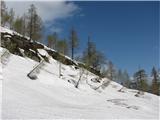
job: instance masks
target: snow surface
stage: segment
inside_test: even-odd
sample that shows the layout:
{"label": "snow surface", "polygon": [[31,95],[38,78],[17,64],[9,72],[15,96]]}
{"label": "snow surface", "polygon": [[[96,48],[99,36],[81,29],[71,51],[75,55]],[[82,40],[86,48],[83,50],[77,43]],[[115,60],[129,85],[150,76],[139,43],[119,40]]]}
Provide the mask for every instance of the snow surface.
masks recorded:
{"label": "snow surface", "polygon": [[8,33],[12,35],[13,35],[13,32],[15,32],[4,27],[1,27],[0,25],[0,32],[3,33]]}
{"label": "snow surface", "polygon": [[47,52],[43,49],[37,49],[40,55],[48,57],[49,56]]}
{"label": "snow surface", "polygon": [[[73,66],[62,65],[62,75],[59,79],[59,62],[58,62],[50,57],[50,63],[45,63],[45,66],[40,69],[40,73],[37,74],[38,80],[32,80],[27,77],[27,75],[38,63],[28,58],[25,58],[11,54],[7,63],[3,69],[3,76],[2,73],[2,69],[0,69],[0,88],[4,90],[0,93],[2,100],[0,103],[2,106],[2,118],[5,119],[59,119],[57,118],[66,119],[158,119],[159,105],[159,97],[155,95],[147,93],[139,97],[134,97],[138,90],[133,90],[125,88],[122,90],[125,92],[118,92],[123,86],[111,81],[109,85],[105,89],[101,87],[97,90],[92,89],[91,86],[95,88],[101,85],[104,81],[108,81],[108,79],[103,79],[101,83],[95,83],[91,81],[92,78],[96,78],[97,76],[85,70],[81,81],[78,89],[74,87],[75,82],[79,79],[80,69],[76,70]],[[0,47],[0,53],[2,54],[3,50]],[[3,89],[2,86],[2,80],[3,82]]]}

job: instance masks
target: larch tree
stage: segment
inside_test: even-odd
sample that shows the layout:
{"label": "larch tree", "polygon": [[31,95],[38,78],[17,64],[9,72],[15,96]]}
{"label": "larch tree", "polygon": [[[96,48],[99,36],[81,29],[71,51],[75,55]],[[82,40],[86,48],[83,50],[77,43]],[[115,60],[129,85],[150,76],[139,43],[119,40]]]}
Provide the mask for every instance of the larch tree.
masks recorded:
{"label": "larch tree", "polygon": [[137,71],[134,75],[134,77],[133,75],[135,82],[136,80],[137,85],[137,89],[141,91],[147,91],[148,87],[147,82],[147,75],[144,69],[141,69]]}
{"label": "larch tree", "polygon": [[92,67],[93,67],[93,60],[95,59],[93,59],[95,55],[96,51],[96,47],[94,43],[92,41],[91,43],[90,37],[88,37],[87,48],[84,50],[82,58],[83,62],[87,65],[85,66]]}
{"label": "larch tree", "polygon": [[54,39],[52,35],[48,35],[47,37],[48,45],[47,44],[48,47],[53,49],[53,41]]}
{"label": "larch tree", "polygon": [[61,40],[57,41],[57,51],[58,51],[63,54],[66,55],[68,54],[68,45],[66,40],[64,39],[65,40]]}
{"label": "larch tree", "polygon": [[116,81],[121,84],[124,84],[123,81],[124,78],[123,73],[121,69],[119,69],[116,74]]}
{"label": "larch tree", "polygon": [[106,59],[105,55],[101,52],[97,50],[96,49],[95,57],[94,55],[93,68],[96,69],[98,71],[100,71],[102,67],[102,66],[106,64]]}
{"label": "larch tree", "polygon": [[15,31],[21,34],[22,34],[23,28],[23,23],[22,18],[18,17],[17,17],[14,22],[13,27]]}
{"label": "larch tree", "polygon": [[42,31],[43,27],[42,18],[41,20],[40,16],[37,15],[39,14],[35,14],[34,16],[33,23],[33,40],[40,40],[42,37]]}
{"label": "larch tree", "polygon": [[8,21],[9,23],[9,16],[7,10],[6,3],[2,0],[1,3],[1,25],[4,26],[5,26]]}
{"label": "larch tree", "polygon": [[33,20],[36,9],[34,5],[32,4],[29,9],[28,12],[28,30],[30,41],[32,39],[33,33]]}
{"label": "larch tree", "polygon": [[151,78],[152,76],[152,93],[158,95],[160,94],[159,89],[160,87],[158,83],[159,79],[158,73],[156,69],[155,68],[154,66],[152,69]]}
{"label": "larch tree", "polygon": [[53,49],[57,50],[57,46],[58,36],[57,32],[54,32],[53,35]]}
{"label": "larch tree", "polygon": [[15,13],[12,7],[9,12],[9,21],[10,29],[13,29],[14,19]]}
{"label": "larch tree", "polygon": [[115,80],[116,76],[116,70],[112,62],[110,61],[109,61],[107,66],[108,66],[106,73],[106,77],[107,77],[111,80]]}
{"label": "larch tree", "polygon": [[48,44],[46,45],[49,47],[55,50],[57,50],[57,46],[58,40],[59,39],[57,33],[55,31],[53,34],[49,34],[47,37]]}
{"label": "larch tree", "polygon": [[84,51],[83,53],[82,60],[88,68],[91,67],[98,71],[100,71],[102,66],[102,65],[106,63],[106,59],[103,53],[102,53],[96,49],[96,44],[95,46],[94,42],[91,41],[90,37],[88,37],[87,47]]}
{"label": "larch tree", "polygon": [[[58,53],[63,54],[61,55],[65,55],[67,52],[68,48],[66,40],[64,39],[65,40],[61,40],[57,41],[57,49]],[[59,59],[59,76],[60,78],[62,74],[61,73],[61,62],[64,62],[65,58],[64,60],[65,57],[63,56],[59,56],[61,57],[57,59]]]}
{"label": "larch tree", "polygon": [[35,40],[33,41],[38,40],[42,37],[42,36],[41,32],[43,27],[41,18],[40,17],[37,13],[36,8],[34,5],[35,4],[31,4],[29,9],[28,12],[28,28],[27,26],[28,30],[28,34],[30,38],[30,40]]}
{"label": "larch tree", "polygon": [[74,58],[75,49],[78,47],[78,38],[77,33],[73,27],[71,30],[70,41],[71,51],[71,55],[72,61]]}
{"label": "larch tree", "polygon": [[25,36],[27,35],[27,20],[26,22],[27,17],[25,13],[24,13],[22,17],[21,16],[22,22],[22,35]]}
{"label": "larch tree", "polygon": [[129,88],[130,84],[130,77],[126,69],[123,73],[124,84],[123,85],[128,88]]}

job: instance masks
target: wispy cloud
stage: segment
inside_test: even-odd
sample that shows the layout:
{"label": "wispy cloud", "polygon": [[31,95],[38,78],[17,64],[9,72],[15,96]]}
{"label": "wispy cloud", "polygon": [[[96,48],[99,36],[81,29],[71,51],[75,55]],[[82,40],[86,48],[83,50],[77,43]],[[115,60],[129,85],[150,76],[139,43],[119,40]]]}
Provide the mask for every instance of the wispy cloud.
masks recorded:
{"label": "wispy cloud", "polygon": [[[28,9],[31,4],[34,4],[36,6],[38,14],[39,14],[44,22],[47,26],[48,27],[49,27],[51,22],[53,27],[53,24],[56,24],[56,21],[61,20],[66,18],[71,17],[79,10],[79,7],[75,4],[73,2],[57,1],[6,1],[6,4],[9,9],[12,8],[13,8],[16,14],[16,16],[22,16],[23,14],[28,12]],[[60,31],[60,28],[54,28],[59,31]],[[52,29],[53,31],[53,28]]]}

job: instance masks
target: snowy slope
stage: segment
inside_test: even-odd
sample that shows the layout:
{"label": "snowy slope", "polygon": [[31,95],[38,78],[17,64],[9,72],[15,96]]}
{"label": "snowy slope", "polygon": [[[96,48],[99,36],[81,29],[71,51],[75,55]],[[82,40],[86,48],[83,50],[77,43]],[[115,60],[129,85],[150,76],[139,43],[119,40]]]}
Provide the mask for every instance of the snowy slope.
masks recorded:
{"label": "snowy slope", "polygon": [[[58,62],[50,57],[50,63],[45,63],[45,65],[40,69],[37,80],[32,80],[27,77],[27,75],[38,63],[28,58],[24,58],[11,54],[7,59],[5,64],[1,65],[1,69],[3,66],[3,71],[0,72],[0,86],[2,89],[2,78],[3,78],[2,117],[4,119],[54,119],[58,118],[67,119],[78,119],[76,118],[85,119],[125,119],[123,118],[129,119],[133,118],[144,119],[158,119],[158,108],[159,98],[158,96],[147,93],[139,97],[135,97],[136,92],[138,91],[124,88],[123,91],[125,92],[119,92],[117,91],[123,87],[115,82],[111,82],[104,90],[101,86],[97,91],[91,88],[96,88],[103,83],[95,83],[91,81],[91,77],[92,78],[98,77],[93,74],[86,71],[82,78],[82,80],[78,89],[74,87],[73,83],[78,81],[80,70],[76,70],[73,66],[67,66],[62,64],[62,75],[61,79],[58,72],[59,62]],[[42,54],[48,54],[43,50],[38,50]],[[5,50],[1,48],[0,52],[1,56]],[[108,81],[106,78],[101,81]]]}

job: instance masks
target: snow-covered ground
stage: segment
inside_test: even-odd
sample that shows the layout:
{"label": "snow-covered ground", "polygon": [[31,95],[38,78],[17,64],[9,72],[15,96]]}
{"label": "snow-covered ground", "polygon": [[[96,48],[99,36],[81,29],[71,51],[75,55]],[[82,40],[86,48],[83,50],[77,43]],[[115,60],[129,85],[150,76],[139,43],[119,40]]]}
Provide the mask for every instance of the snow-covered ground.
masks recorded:
{"label": "snow-covered ground", "polygon": [[[93,74],[86,71],[84,73],[78,89],[74,87],[74,83],[78,81],[81,69],[76,69],[72,66],[67,66],[62,64],[62,75],[59,79],[59,62],[58,62],[50,57],[50,63],[46,63],[42,66],[37,75],[38,79],[36,80],[32,80],[26,76],[38,63],[26,57],[25,58],[11,54],[5,61],[5,64],[0,64],[2,69],[0,71],[0,88],[4,90],[2,90],[2,100],[0,103],[2,106],[2,118],[5,119],[55,119],[59,118],[66,119],[125,119],[158,119],[159,111],[159,98],[158,96],[147,93],[139,97],[135,97],[136,92],[138,91],[124,88],[122,93],[117,91],[123,87],[117,83],[112,82],[105,88],[100,88],[96,90],[91,88],[96,88],[101,85],[103,81],[108,81],[108,79],[103,79],[101,83],[95,83],[91,81],[91,77],[92,78],[98,77]],[[5,50],[0,47],[0,54],[2,55]],[[42,54],[46,54],[44,50],[38,50]],[[2,85],[2,80],[3,82],[3,88]]]}

